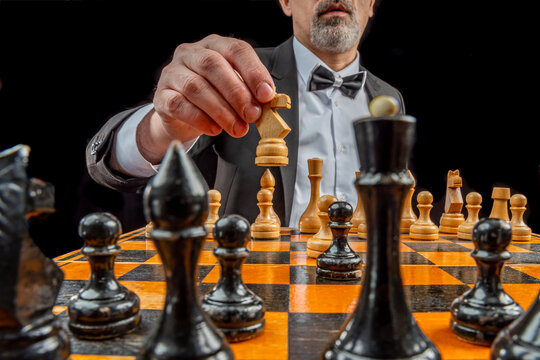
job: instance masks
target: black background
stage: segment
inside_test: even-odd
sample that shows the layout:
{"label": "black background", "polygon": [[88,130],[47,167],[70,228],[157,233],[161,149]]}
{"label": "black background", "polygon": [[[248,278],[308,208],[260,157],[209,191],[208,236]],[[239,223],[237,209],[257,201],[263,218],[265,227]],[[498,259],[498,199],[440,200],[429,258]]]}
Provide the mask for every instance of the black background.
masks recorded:
{"label": "black background", "polygon": [[[133,212],[135,197],[105,189],[87,178],[83,151],[89,139],[111,115],[150,99],[160,71],[178,44],[197,40],[211,33],[239,37],[259,46],[276,46],[292,34],[290,19],[283,15],[275,0],[113,1],[0,1],[0,148],[4,149],[22,142],[32,147],[29,174],[55,184],[57,212],[46,220],[32,223],[32,236],[49,256],[54,256],[82,246],[76,230],[79,219],[90,211],[107,210],[119,216],[126,231],[143,225],[142,214]],[[512,193],[523,193],[529,198],[527,220],[533,231],[540,232],[539,158],[537,130],[538,108],[538,57],[533,2],[412,0],[382,0],[360,49],[363,63],[372,72],[398,88],[404,95],[407,113],[417,118],[417,140],[412,161],[418,190],[427,189],[433,193],[436,204],[432,218],[438,222],[444,199],[447,170],[460,169],[464,182],[463,196],[473,189],[483,195],[483,215],[489,215],[493,185],[512,187]]]}

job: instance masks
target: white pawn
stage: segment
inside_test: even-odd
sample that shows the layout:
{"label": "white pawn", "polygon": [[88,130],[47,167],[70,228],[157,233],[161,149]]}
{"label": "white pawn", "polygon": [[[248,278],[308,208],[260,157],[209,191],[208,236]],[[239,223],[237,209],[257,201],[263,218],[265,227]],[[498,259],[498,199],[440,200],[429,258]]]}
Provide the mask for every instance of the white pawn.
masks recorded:
{"label": "white pawn", "polygon": [[419,211],[419,218],[410,226],[409,233],[409,238],[416,240],[437,240],[439,236],[439,229],[431,219],[430,214],[432,208],[433,196],[429,191],[421,191],[417,196],[417,207]]}
{"label": "white pawn", "polygon": [[219,191],[211,188],[208,192],[209,210],[208,216],[204,224],[208,232],[207,238],[212,239],[213,237],[213,231],[214,225],[219,218],[219,209],[221,205],[220,200],[221,202],[221,195]]}
{"label": "white pawn", "polygon": [[466,207],[468,211],[468,216],[465,222],[459,225],[458,230],[457,236],[459,239],[472,240],[472,231],[474,226],[479,220],[479,212],[481,209],[482,196],[476,192],[472,192],[466,195]]}
{"label": "white pawn", "polygon": [[530,241],[532,231],[530,227],[525,224],[523,217],[524,213],[526,210],[527,199],[524,195],[520,194],[514,194],[510,199],[510,209],[512,216],[510,223],[512,230],[512,241]]}

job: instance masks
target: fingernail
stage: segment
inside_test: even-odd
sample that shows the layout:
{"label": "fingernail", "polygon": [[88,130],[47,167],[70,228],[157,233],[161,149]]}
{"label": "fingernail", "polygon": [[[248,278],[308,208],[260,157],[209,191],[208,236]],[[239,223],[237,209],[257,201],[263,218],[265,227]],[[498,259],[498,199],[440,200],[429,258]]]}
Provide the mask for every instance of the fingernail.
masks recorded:
{"label": "fingernail", "polygon": [[274,90],[268,83],[264,82],[258,86],[256,93],[256,96],[258,100],[262,102],[266,102],[270,101],[273,97],[275,92],[274,91]]}
{"label": "fingernail", "polygon": [[248,124],[241,120],[236,120],[233,126],[233,130],[234,136],[240,137],[244,135],[247,131],[248,126],[246,125]]}
{"label": "fingernail", "polygon": [[248,122],[253,122],[259,119],[259,118],[261,114],[261,107],[253,103],[249,103],[245,106],[244,111],[244,119]]}

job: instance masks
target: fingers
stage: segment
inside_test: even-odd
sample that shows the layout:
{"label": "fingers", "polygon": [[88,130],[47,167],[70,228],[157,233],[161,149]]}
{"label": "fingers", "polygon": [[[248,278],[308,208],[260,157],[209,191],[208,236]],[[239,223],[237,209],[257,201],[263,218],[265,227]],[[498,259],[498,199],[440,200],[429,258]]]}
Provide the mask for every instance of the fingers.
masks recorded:
{"label": "fingers", "polygon": [[201,45],[222,55],[227,62],[238,72],[245,83],[258,102],[264,103],[272,100],[275,92],[275,87],[271,75],[262,63],[253,48],[247,43],[238,39],[228,38],[224,38],[217,35],[210,35],[201,41]]}
{"label": "fingers", "polygon": [[219,133],[222,129],[234,137],[244,136],[248,130],[248,123],[256,121],[262,113],[261,103],[270,101],[274,96],[275,92],[272,78],[250,45],[237,39],[225,38],[214,35],[192,44],[182,44],[176,49],[172,62],[163,69],[154,98],[154,107],[167,127],[173,130],[178,127],[174,122],[179,121],[188,125],[201,133],[212,135]]}

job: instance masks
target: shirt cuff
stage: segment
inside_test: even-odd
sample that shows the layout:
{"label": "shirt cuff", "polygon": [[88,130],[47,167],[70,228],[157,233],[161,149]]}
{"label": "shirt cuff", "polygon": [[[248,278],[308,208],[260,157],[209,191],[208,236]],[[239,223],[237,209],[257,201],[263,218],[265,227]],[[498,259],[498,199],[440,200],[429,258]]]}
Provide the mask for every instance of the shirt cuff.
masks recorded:
{"label": "shirt cuff", "polygon": [[153,108],[153,104],[148,104],[135,112],[122,124],[115,137],[113,145],[111,161],[111,167],[125,174],[135,177],[149,177],[154,175],[158,172],[159,165],[153,165],[144,158],[137,147],[136,136],[137,126],[142,120]]}
{"label": "shirt cuff", "polygon": [[[159,170],[160,164],[153,165],[144,158],[137,147],[136,138],[137,127],[142,120],[153,108],[153,104],[148,104],[135,112],[122,124],[116,135],[113,145],[111,160],[111,167],[116,170],[128,175],[135,177],[150,177],[156,174]],[[187,153],[195,143],[199,137],[183,143]]]}

